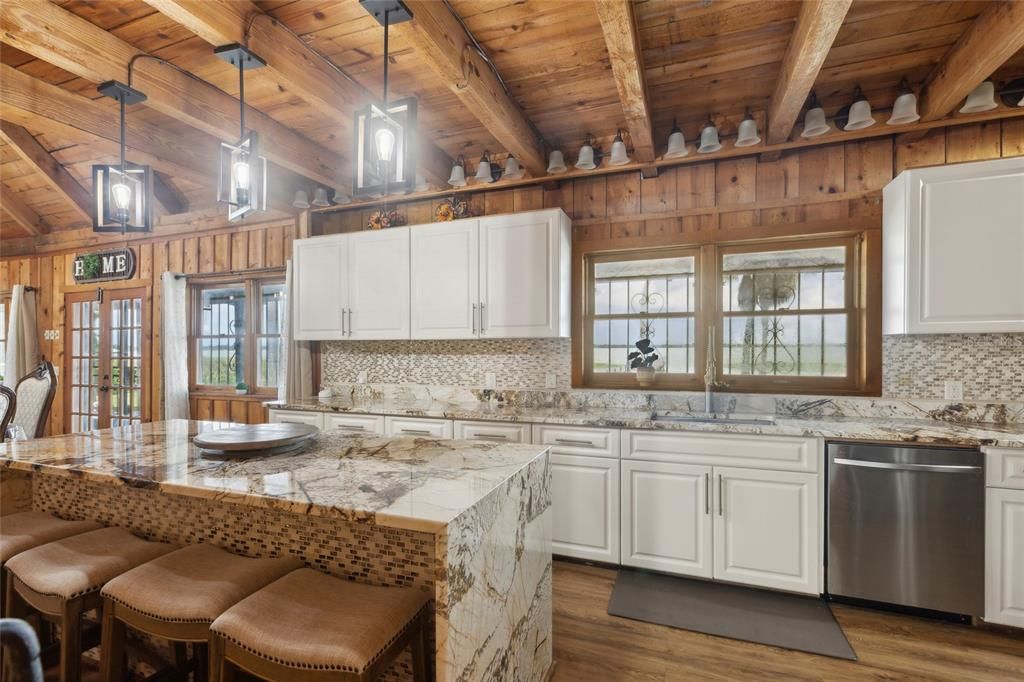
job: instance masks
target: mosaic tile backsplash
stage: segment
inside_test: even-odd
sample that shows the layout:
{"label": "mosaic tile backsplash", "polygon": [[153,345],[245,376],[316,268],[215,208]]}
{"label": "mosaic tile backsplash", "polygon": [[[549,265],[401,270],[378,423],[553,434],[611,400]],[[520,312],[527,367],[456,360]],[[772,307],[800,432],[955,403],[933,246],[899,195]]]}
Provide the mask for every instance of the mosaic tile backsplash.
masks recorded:
{"label": "mosaic tile backsplash", "polygon": [[[571,388],[571,342],[567,339],[490,339],[486,340],[326,342],[321,345],[324,385],[340,386],[357,382],[360,372],[366,372],[366,382],[373,384],[409,384],[484,387],[488,371],[495,373],[498,389],[551,388],[562,390]],[[1024,402],[1024,334],[986,334],[975,335],[888,336],[883,341],[883,398],[943,399],[945,380],[963,381],[964,400]],[[548,374],[555,374],[554,386],[547,384]]]}

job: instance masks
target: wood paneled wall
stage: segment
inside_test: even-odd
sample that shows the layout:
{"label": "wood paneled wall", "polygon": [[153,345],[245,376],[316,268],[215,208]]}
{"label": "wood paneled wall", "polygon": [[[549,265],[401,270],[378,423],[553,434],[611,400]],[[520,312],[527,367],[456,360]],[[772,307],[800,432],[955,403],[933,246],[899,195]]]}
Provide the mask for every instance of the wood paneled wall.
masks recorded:
{"label": "wood paneled wall", "polygon": [[[98,249],[127,245],[135,250],[139,265],[132,280],[102,284],[76,285],[71,274],[75,254],[98,250],[94,248],[0,259],[0,291],[8,291],[16,284],[26,284],[37,288],[41,353],[57,367],[61,378],[65,373],[64,296],[68,292],[94,290],[98,286],[108,288],[147,286],[145,307],[151,323],[146,333],[151,345],[148,358],[149,386],[144,397],[143,411],[146,416],[158,416],[162,392],[162,351],[160,339],[161,301],[160,275],[167,270],[190,274],[229,272],[283,266],[291,254],[291,247],[297,228],[295,219],[289,219],[255,225],[227,226],[192,234],[105,244]],[[265,421],[265,411],[260,402],[265,398],[191,396],[193,417],[225,419],[254,423]],[[51,434],[63,433],[65,429],[64,401],[60,395],[54,402],[48,429]],[[43,339],[42,330],[56,329],[59,334],[56,340]]]}

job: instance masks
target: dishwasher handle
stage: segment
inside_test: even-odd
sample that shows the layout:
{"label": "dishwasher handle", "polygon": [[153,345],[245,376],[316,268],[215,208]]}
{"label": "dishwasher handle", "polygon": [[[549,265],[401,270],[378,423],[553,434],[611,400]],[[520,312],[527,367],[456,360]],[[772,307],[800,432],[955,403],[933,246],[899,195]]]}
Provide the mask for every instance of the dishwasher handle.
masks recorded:
{"label": "dishwasher handle", "polygon": [[961,465],[941,465],[883,462],[867,460],[858,460],[843,458],[835,458],[831,461],[837,465],[890,470],[931,472],[936,473],[968,473],[982,470],[981,466]]}

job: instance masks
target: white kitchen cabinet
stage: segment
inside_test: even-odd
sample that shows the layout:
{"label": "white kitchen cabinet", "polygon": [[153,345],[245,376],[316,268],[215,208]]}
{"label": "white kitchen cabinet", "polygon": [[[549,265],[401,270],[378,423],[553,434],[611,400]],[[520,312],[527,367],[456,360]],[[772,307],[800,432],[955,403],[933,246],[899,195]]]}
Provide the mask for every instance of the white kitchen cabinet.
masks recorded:
{"label": "white kitchen cabinet", "polygon": [[393,416],[386,416],[385,421],[385,430],[388,436],[408,436],[452,439],[452,420],[429,418]]}
{"label": "white kitchen cabinet", "polygon": [[307,411],[298,411],[270,409],[268,415],[268,423],[284,423],[305,424],[323,428],[323,414],[319,412]]}
{"label": "white kitchen cabinet", "polygon": [[328,432],[333,431],[341,431],[357,433],[380,434],[385,434],[385,417],[378,415],[343,413],[325,413],[323,420],[323,430]]}
{"label": "white kitchen cabinet", "polygon": [[411,319],[412,339],[441,339],[472,338],[478,336],[479,280],[479,220],[467,219],[427,226],[419,226],[411,230],[411,268],[412,292]]}
{"label": "white kitchen cabinet", "polygon": [[347,338],[354,340],[410,339],[410,260],[409,246],[410,232],[408,226],[349,234],[348,259],[348,317]]}
{"label": "white kitchen cabinet", "polygon": [[620,492],[619,461],[606,458],[558,454],[553,450],[550,455],[552,496],[552,549],[555,554],[587,560],[617,564],[620,560],[619,498]]}
{"label": "white kitchen cabinet", "polygon": [[293,244],[294,312],[293,331],[295,338],[303,340],[332,340],[344,338],[348,303],[348,281],[346,264],[348,260],[348,235],[333,235],[324,237],[295,240]]}
{"label": "white kitchen cabinet", "polygon": [[713,574],[712,549],[712,502],[709,488],[712,467],[676,463],[632,461],[622,460],[621,465],[622,504],[621,509],[621,563],[627,565],[685,575],[710,578]]}
{"label": "white kitchen cabinet", "polygon": [[551,446],[553,452],[564,454],[573,454],[597,457],[608,457],[618,459],[619,455],[619,429],[581,427],[541,424],[536,424],[533,428],[533,443]]}
{"label": "white kitchen cabinet", "polygon": [[533,337],[568,337],[570,317],[570,263],[571,251],[569,218],[560,209],[485,217],[480,220],[480,303],[479,320],[480,336],[486,338]]}
{"label": "white kitchen cabinet", "polygon": [[905,170],[885,187],[883,197],[884,225],[883,234],[884,334],[1024,332],[1024,268],[1020,267],[1024,250],[1024,157]]}
{"label": "white kitchen cabinet", "polygon": [[818,482],[816,474],[721,467],[714,467],[714,579],[819,595],[818,545],[819,539]]}
{"label": "white kitchen cabinet", "polygon": [[1024,627],[1024,489],[988,488],[986,492],[986,541],[985,618],[987,622],[1020,627]]}
{"label": "white kitchen cabinet", "polygon": [[453,434],[455,439],[484,440],[495,442],[518,443],[530,443],[532,439],[530,425],[513,422],[502,422],[496,421],[488,422],[455,420]]}

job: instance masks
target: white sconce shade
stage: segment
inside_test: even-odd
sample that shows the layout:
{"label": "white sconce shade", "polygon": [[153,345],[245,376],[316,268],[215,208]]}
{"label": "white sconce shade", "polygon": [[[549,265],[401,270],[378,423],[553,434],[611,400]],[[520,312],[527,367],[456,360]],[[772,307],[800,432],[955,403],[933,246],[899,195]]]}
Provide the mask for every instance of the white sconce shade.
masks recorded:
{"label": "white sconce shade", "polygon": [[756,122],[750,114],[748,110],[738,129],[738,136],[734,146],[739,147],[744,147],[756,145],[762,141],[758,134]]}
{"label": "white sconce shade", "polygon": [[817,137],[826,133],[832,128],[827,124],[825,113],[818,101],[814,92],[812,92],[808,104],[808,108],[805,114],[804,125],[800,137],[807,138]]}
{"label": "white sconce shade", "polygon": [[587,139],[580,149],[575,167],[581,170],[592,170],[597,167],[594,160],[594,149],[592,144],[590,135],[588,134]]}
{"label": "white sconce shade", "polygon": [[688,153],[686,146],[685,138],[674,119],[672,129],[669,135],[667,149],[665,154],[665,158],[678,158],[685,157]]}
{"label": "white sconce shade", "polygon": [[452,170],[448,182],[452,187],[462,187],[466,185],[465,169],[464,165],[465,161],[463,156],[460,154],[452,168]]}
{"label": "white sconce shade", "polygon": [[566,172],[567,168],[564,161],[564,156],[560,150],[553,150],[549,156],[549,164],[547,170],[547,174],[558,174]]}
{"label": "white sconce shade", "polygon": [[523,177],[524,173],[517,159],[510,153],[506,160],[505,171],[504,169],[503,177],[507,179],[518,179]]}
{"label": "white sconce shade", "polygon": [[415,179],[414,191],[425,191],[429,189],[429,185],[426,181],[425,177],[421,174],[416,174]]}
{"label": "white sconce shade", "polygon": [[292,206],[299,209],[306,209],[310,208],[310,205],[307,194],[304,190],[296,190]]}
{"label": "white sconce shade", "polygon": [[964,105],[959,111],[959,113],[978,113],[988,111],[996,108],[994,83],[991,81],[985,81],[973,90],[967,97]]}
{"label": "white sconce shade", "polygon": [[330,206],[330,202],[328,201],[326,188],[318,187],[315,191],[314,198],[311,202],[313,206],[322,207],[326,207]]}
{"label": "white sconce shade", "polygon": [[346,205],[351,203],[351,197],[345,193],[336,189],[332,197],[332,203],[339,205]]}
{"label": "white sconce shade", "polygon": [[615,166],[624,165],[630,162],[625,143],[622,138],[621,130],[619,130],[612,144],[610,153],[609,164]]}
{"label": "white sconce shade", "polygon": [[855,90],[855,98],[853,103],[850,108],[847,122],[843,129],[846,131],[852,131],[864,129],[875,124],[876,122],[872,115],[870,102],[864,97],[859,86]]}
{"label": "white sconce shade", "polygon": [[905,78],[901,84],[900,93],[894,103],[892,113],[890,117],[887,121],[887,125],[898,125],[912,123],[917,121],[921,118],[917,111],[917,102],[915,94],[912,92]]}
{"label": "white sconce shade", "polygon": [[478,164],[477,171],[474,177],[477,182],[490,183],[494,181],[491,171],[491,164],[489,160],[489,153],[485,151]]}
{"label": "white sconce shade", "polygon": [[717,128],[710,118],[701,131],[700,140],[700,144],[697,151],[702,154],[713,153],[721,150],[722,146],[719,140],[719,136]]}

